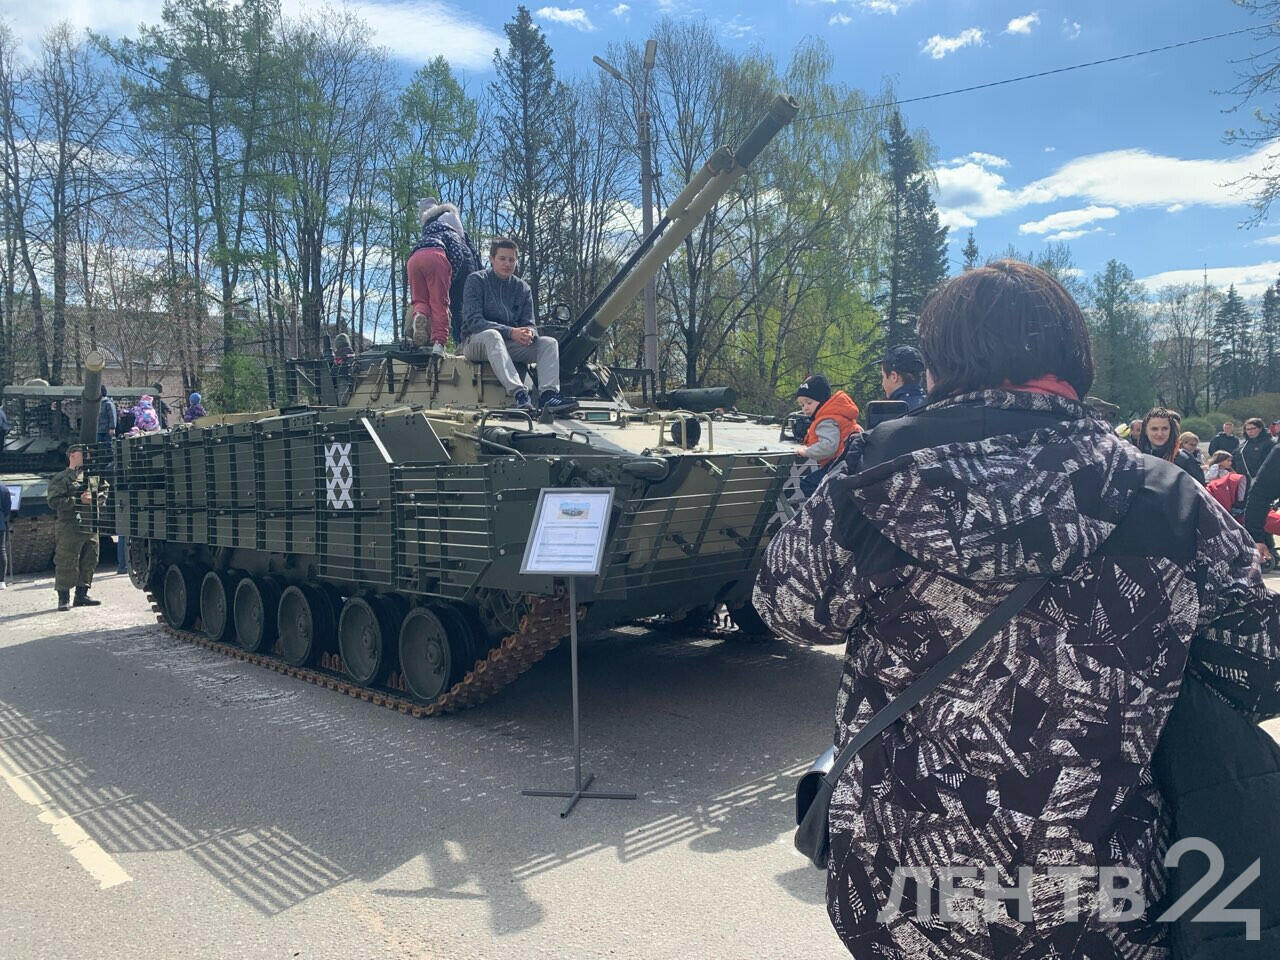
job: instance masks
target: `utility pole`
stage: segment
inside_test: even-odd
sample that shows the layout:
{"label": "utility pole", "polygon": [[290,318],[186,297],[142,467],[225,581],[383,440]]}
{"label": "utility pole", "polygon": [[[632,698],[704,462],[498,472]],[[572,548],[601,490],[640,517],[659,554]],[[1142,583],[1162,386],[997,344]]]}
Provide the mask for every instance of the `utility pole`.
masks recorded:
{"label": "utility pole", "polygon": [[[656,40],[651,38],[646,42],[642,64],[642,79],[639,91],[621,72],[598,56],[592,58],[596,64],[630,89],[637,108],[637,133],[641,161],[642,223],[645,238],[652,232],[654,225],[653,196],[653,174],[651,152],[650,120],[647,103],[650,76],[656,60]],[[658,336],[656,310],[656,277],[650,276],[643,286],[643,346],[644,366],[654,373],[655,381],[658,375]]]}

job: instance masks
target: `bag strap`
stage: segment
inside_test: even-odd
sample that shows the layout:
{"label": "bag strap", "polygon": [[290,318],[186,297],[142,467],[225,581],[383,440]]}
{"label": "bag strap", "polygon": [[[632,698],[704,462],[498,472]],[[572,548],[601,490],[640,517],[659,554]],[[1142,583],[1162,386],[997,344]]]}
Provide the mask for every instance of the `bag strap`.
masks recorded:
{"label": "bag strap", "polygon": [[1008,596],[986,617],[970,635],[908,686],[900,695],[879,711],[854,736],[838,754],[832,766],[823,779],[833,790],[843,771],[864,746],[921,701],[928,694],[951,676],[1015,616],[1047,583],[1049,579],[1041,577],[1020,582]]}

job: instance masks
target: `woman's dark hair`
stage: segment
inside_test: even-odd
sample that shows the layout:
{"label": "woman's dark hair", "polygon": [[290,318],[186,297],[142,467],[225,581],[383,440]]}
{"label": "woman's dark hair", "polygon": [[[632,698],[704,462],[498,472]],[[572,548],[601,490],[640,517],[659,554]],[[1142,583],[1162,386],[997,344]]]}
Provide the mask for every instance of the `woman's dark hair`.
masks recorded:
{"label": "woman's dark hair", "polygon": [[489,246],[489,257],[492,259],[500,249],[510,249],[519,252],[518,244],[513,240],[504,236],[499,236],[492,239]]}
{"label": "woman's dark hair", "polygon": [[918,327],[921,348],[932,377],[931,399],[1011,384],[1017,386],[1049,373],[1070,384],[1082,400],[1094,382],[1094,364],[1084,316],[1070,295],[1052,276],[1034,266],[1014,260],[1000,260],[954,277],[931,296],[920,314]]}
{"label": "woman's dark hair", "polygon": [[[1140,451],[1171,462],[1175,460],[1178,448],[1178,437],[1181,425],[1180,412],[1161,407],[1155,407],[1150,410],[1143,419],[1138,446]],[[1170,429],[1169,440],[1163,445],[1156,447],[1149,441],[1147,433],[1148,423],[1153,419],[1165,419],[1169,421]]]}

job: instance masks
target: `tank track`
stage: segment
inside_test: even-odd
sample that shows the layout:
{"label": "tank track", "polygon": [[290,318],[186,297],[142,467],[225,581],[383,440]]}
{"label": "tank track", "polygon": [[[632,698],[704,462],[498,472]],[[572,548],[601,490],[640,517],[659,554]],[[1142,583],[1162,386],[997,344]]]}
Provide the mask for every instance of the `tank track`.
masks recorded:
{"label": "tank track", "polygon": [[398,673],[393,673],[384,687],[366,687],[355,684],[345,675],[340,656],[334,652],[321,655],[319,666],[295,667],[272,655],[248,652],[236,645],[213,640],[196,631],[175,629],[164,619],[161,605],[151,589],[144,591],[163,631],[172,638],[193,644],[223,655],[247,662],[419,718],[441,715],[476,705],[488,699],[529,669],[559,644],[566,632],[567,599],[562,595],[551,597],[531,596],[526,599],[528,610],[521,618],[517,632],[508,635],[473,664],[461,680],[428,704],[407,695],[407,687]]}
{"label": "tank track", "polygon": [[51,514],[14,518],[9,529],[9,547],[12,571],[16,574],[39,573],[51,569],[56,541],[55,517]]}

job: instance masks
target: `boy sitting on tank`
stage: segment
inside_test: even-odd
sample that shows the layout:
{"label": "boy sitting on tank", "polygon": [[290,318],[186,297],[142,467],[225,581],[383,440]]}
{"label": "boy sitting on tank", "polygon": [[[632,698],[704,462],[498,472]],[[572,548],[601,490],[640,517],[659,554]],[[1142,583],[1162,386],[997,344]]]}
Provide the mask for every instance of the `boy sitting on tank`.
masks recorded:
{"label": "boy sitting on tank", "polygon": [[560,396],[558,341],[551,337],[538,335],[534,323],[534,301],[528,284],[515,274],[519,246],[510,238],[498,237],[491,242],[489,250],[490,266],[469,275],[464,288],[462,325],[463,355],[473,362],[487,361],[518,409],[533,411],[534,407],[529,394],[512,361],[536,363],[540,408],[555,414],[577,410],[577,403]]}

